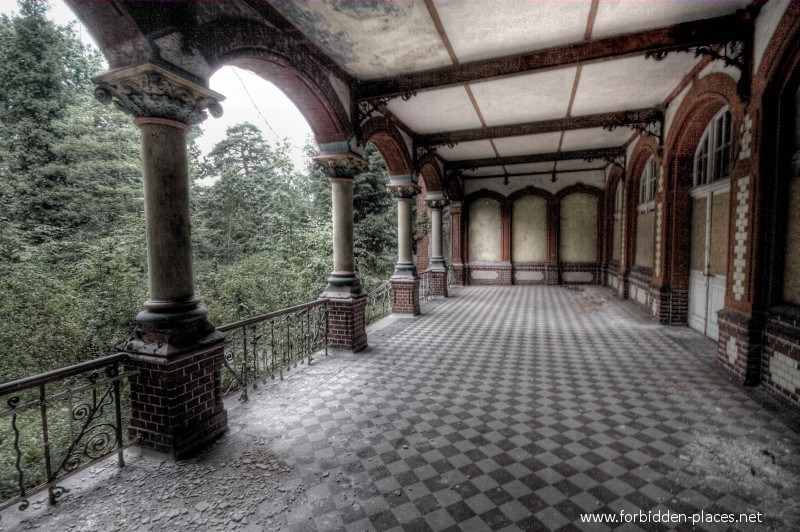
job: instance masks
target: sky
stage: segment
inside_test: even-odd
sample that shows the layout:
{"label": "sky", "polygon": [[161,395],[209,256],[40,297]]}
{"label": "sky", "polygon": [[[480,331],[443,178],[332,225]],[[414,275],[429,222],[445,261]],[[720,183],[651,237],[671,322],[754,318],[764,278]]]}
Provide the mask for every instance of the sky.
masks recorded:
{"label": "sky", "polygon": [[[312,135],[310,127],[293,103],[281,90],[271,83],[256,75],[244,70],[232,67],[223,67],[210,78],[210,88],[226,97],[222,104],[224,112],[223,116],[217,119],[210,117],[200,125],[205,133],[198,139],[198,143],[204,154],[208,153],[216,143],[224,138],[226,129],[238,123],[248,121],[259,127],[267,140],[273,143],[277,140],[287,138],[292,146],[291,159],[299,170],[305,169],[305,159],[302,149],[308,137]],[[49,15],[58,24],[64,25],[74,22],[83,42],[94,44],[87,32],[66,5],[61,0],[48,0],[52,6]],[[0,14],[10,14],[17,11],[17,0],[0,0]]]}

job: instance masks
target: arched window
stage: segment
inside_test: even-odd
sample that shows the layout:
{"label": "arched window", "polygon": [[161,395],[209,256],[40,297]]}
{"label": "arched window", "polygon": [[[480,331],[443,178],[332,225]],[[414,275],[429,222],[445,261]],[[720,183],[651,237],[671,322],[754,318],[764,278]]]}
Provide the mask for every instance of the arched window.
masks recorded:
{"label": "arched window", "polygon": [[730,173],[731,145],[731,115],[727,107],[716,114],[705,130],[696,150],[694,160],[694,186],[700,186],[728,178]]}
{"label": "arched window", "polygon": [[655,158],[651,155],[646,163],[640,179],[639,194],[639,203],[640,205],[649,203],[654,199],[656,190]]}
{"label": "arched window", "polygon": [[614,209],[614,213],[619,213],[622,211],[623,203],[623,188],[621,183],[618,183],[615,196]]}

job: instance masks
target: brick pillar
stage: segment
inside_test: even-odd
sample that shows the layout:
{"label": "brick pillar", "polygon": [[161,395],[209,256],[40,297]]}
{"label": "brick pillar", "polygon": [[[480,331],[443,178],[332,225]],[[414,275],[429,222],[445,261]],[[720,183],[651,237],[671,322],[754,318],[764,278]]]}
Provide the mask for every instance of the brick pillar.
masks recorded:
{"label": "brick pillar", "polygon": [[328,346],[347,349],[357,352],[367,347],[364,314],[367,296],[355,271],[353,244],[353,191],[355,175],[367,169],[367,163],[361,156],[351,151],[347,141],[319,145],[323,154],[314,158],[314,162],[327,170],[331,180],[333,228],[333,271],[328,279],[326,291],[320,296],[329,300],[328,313]]}
{"label": "brick pillar", "polygon": [[462,211],[463,207],[461,201],[451,201],[449,211],[451,219],[451,257],[452,281],[454,285],[463,286],[465,283],[464,259],[463,254],[463,224]]}
{"label": "brick pillar", "polygon": [[394,273],[390,280],[393,294],[392,302],[392,313],[417,315],[420,313],[419,292],[420,281],[413,263],[411,240],[412,230],[411,203],[420,190],[419,186],[414,183],[410,175],[403,176],[391,176],[387,189],[397,197],[398,222],[398,260],[396,264]]}
{"label": "brick pillar", "polygon": [[442,192],[431,192],[427,194],[426,201],[427,205],[430,210],[431,228],[430,241],[431,245],[430,250],[430,264],[429,268],[430,282],[430,292],[433,297],[447,297],[447,265],[443,256],[442,239],[442,210],[448,203]]}
{"label": "brick pillar", "polygon": [[223,357],[223,337],[207,319],[207,312],[194,293],[186,136],[189,126],[206,119],[206,109],[216,116],[221,115],[220,95],[153,64],[141,64],[133,67],[114,70],[95,77],[97,99],[106,104],[113,102],[117,108],[133,116],[141,134],[148,265],[149,299],[144,303],[145,309],[137,315],[135,329],[130,338],[118,347],[131,355],[126,369],[135,369],[140,372],[130,379],[132,408],[130,432],[142,447],[182,458],[221,435],[227,429],[227,417],[222,403],[220,374]]}

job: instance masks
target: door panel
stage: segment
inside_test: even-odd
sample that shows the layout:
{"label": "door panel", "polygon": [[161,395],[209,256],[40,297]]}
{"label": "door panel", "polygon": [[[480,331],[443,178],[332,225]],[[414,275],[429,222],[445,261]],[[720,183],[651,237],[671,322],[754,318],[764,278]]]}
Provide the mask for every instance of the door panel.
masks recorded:
{"label": "door panel", "polygon": [[708,319],[705,334],[714,340],[718,340],[719,334],[719,326],[717,316],[717,312],[723,308],[724,304],[726,285],[726,278],[722,276],[709,277],[708,296]]}
{"label": "door panel", "polygon": [[689,295],[688,293],[689,306],[688,325],[692,328],[700,332],[705,334],[707,311],[707,280],[702,271],[691,270],[689,281]]}

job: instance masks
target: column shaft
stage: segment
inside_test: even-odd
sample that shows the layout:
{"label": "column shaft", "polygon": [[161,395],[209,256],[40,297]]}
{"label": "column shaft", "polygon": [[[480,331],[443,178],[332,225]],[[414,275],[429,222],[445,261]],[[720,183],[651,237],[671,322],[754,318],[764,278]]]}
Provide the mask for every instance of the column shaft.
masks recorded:
{"label": "column shaft", "polygon": [[331,180],[332,186],[333,245],[333,271],[336,276],[354,276],[353,227],[353,179],[335,178]]}
{"label": "column shaft", "polygon": [[199,301],[194,295],[189,199],[189,188],[186,137],[188,127],[178,122],[160,119],[138,118],[136,123],[141,132],[148,267],[150,298],[144,305],[150,309],[162,309],[196,305]]}

